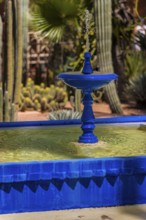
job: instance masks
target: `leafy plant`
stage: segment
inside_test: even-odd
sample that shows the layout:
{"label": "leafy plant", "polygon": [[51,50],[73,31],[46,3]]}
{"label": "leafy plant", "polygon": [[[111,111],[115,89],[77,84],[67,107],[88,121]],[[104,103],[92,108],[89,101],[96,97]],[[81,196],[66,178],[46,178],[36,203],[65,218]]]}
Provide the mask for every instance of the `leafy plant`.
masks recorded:
{"label": "leafy plant", "polygon": [[145,54],[146,56],[145,52],[141,51],[135,51],[137,52],[129,51],[126,56],[125,65],[125,75],[126,75],[128,79],[130,79],[139,75],[142,74],[146,73],[146,69]]}
{"label": "leafy plant", "polygon": [[57,110],[59,111],[54,111],[50,113],[49,114],[49,120],[63,120],[76,119],[80,119],[81,117],[81,113],[76,111],[70,110]]}
{"label": "leafy plant", "polygon": [[139,107],[143,107],[146,106],[146,73],[143,73],[136,77],[131,79],[129,82],[129,83],[126,87],[125,92],[127,96],[128,99],[132,101],[136,101],[136,102]]}
{"label": "leafy plant", "polygon": [[[32,6],[33,6],[33,10],[31,10],[32,18],[32,24],[31,24],[33,29],[40,32],[45,37],[49,38],[50,41],[54,41],[56,42],[60,41],[64,34],[66,30],[70,32],[75,27],[73,26],[78,24],[77,18],[80,12],[80,10],[82,6],[82,1],[74,0],[64,0],[60,1],[56,0],[46,0],[40,1],[34,0]],[[34,4],[35,6],[35,11],[34,8]]]}

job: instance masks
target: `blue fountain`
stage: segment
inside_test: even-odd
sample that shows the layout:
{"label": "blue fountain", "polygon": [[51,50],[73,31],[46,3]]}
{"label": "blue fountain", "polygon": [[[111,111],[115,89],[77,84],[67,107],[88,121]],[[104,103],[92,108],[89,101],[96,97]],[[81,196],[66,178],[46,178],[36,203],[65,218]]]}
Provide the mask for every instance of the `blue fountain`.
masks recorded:
{"label": "blue fountain", "polygon": [[84,66],[83,67],[82,74],[80,73],[60,73],[58,77],[58,78],[62,80],[68,85],[75,88],[80,89],[82,90],[83,94],[83,103],[84,107],[81,119],[82,123],[81,127],[83,131],[83,133],[79,138],[78,142],[87,144],[88,143],[94,143],[98,142],[98,138],[94,135],[93,131],[95,127],[95,120],[92,108],[93,100],[91,94],[93,91],[103,87],[113,80],[117,79],[117,75],[113,73],[109,74],[97,74],[93,73],[93,70],[90,62],[91,56],[90,52],[85,52],[84,56],[85,58]]}
{"label": "blue fountain", "polygon": [[113,73],[109,74],[98,74],[93,73],[93,70],[90,62],[91,56],[90,52],[89,51],[89,29],[90,15],[88,10],[87,9],[85,14],[86,34],[86,47],[87,51],[84,55],[85,59],[83,68],[82,73],[63,73],[59,74],[58,78],[62,80],[68,85],[75,88],[80,89],[82,90],[83,94],[83,103],[84,107],[81,119],[82,123],[81,127],[83,131],[83,133],[79,138],[78,142],[87,144],[88,143],[94,143],[98,142],[98,138],[93,134],[93,131],[95,127],[95,120],[92,108],[93,99],[92,98],[91,93],[95,90],[99,89],[103,87],[113,80],[117,79],[117,75]]}

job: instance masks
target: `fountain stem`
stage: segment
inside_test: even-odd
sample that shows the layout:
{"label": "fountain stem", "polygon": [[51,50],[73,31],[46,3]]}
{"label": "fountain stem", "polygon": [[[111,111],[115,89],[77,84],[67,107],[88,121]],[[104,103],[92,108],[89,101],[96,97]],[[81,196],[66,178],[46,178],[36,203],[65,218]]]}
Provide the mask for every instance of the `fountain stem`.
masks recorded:
{"label": "fountain stem", "polygon": [[79,142],[82,143],[95,143],[99,140],[97,138],[93,133],[93,131],[95,127],[95,120],[92,108],[93,100],[91,94],[92,91],[90,90],[83,90],[83,102],[82,100],[84,107],[84,108],[81,120],[82,121],[82,125],[81,127],[83,131],[83,133],[79,138]]}

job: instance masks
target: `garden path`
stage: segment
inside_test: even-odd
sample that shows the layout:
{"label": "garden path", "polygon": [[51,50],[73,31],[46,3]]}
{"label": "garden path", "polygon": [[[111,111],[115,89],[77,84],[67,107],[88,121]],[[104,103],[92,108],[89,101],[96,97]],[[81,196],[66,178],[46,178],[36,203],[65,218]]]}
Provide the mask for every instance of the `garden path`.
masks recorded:
{"label": "garden path", "polygon": [[0,215],[0,220],[145,220],[146,218],[146,205],[134,205],[132,206],[110,207],[111,208],[96,208],[76,209],[72,210],[52,211],[44,212],[28,213],[12,214]]}

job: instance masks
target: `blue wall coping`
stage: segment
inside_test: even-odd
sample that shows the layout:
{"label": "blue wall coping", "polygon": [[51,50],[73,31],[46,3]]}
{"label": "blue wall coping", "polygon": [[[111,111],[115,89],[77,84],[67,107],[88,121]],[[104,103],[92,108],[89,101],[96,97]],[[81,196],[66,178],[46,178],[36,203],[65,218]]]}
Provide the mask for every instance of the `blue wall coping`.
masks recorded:
{"label": "blue wall coping", "polygon": [[62,180],[68,178],[72,179],[73,178],[81,178],[102,177],[111,176],[132,175],[141,174],[146,175],[146,156],[134,156],[132,157],[120,157],[102,158],[94,159],[96,158],[86,159],[60,160],[50,161],[43,161],[23,162],[1,163],[0,166],[0,183],[20,182],[25,181],[34,181],[43,180],[60,179]]}
{"label": "blue wall coping", "polygon": [[82,208],[93,207],[101,207],[125,205],[136,204],[146,204],[146,156],[140,156],[138,157],[129,157],[90,159],[55,161],[50,161],[38,162],[38,161],[23,163],[4,163],[0,165],[0,214],[16,213],[21,212],[33,212],[55,210]]}
{"label": "blue wall coping", "polygon": [[[9,127],[19,127],[36,126],[58,126],[75,125],[79,125],[81,124],[81,120],[79,119],[74,119],[70,120],[56,120],[38,121],[30,121],[12,122],[0,122],[0,128]],[[120,116],[109,118],[96,118],[95,121],[96,124],[102,124],[119,123],[133,123],[142,122],[146,122],[146,115],[141,115],[137,116]]]}

